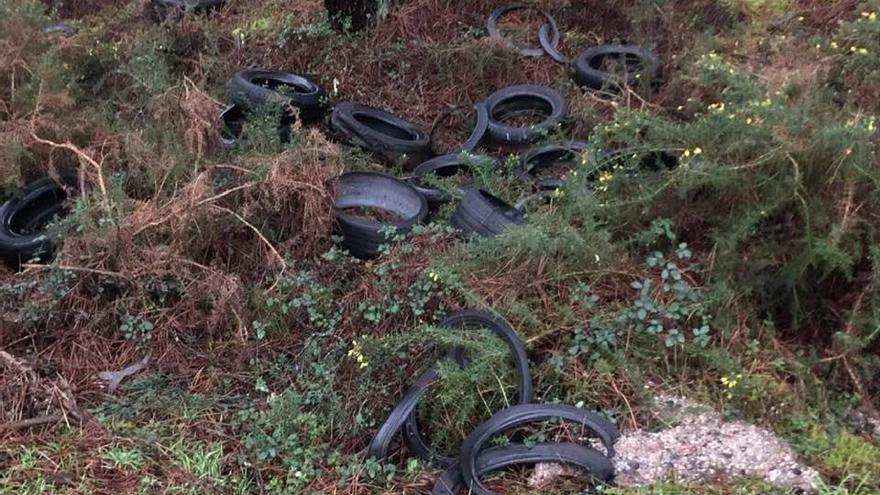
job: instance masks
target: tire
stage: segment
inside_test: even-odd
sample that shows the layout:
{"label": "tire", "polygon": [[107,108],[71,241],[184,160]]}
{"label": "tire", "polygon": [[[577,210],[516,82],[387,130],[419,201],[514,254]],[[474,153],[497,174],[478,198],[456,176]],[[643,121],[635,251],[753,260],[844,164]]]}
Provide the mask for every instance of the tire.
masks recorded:
{"label": "tire", "polygon": [[539,41],[542,48],[546,53],[549,56],[558,63],[567,65],[571,63],[570,59],[558,50],[558,41],[554,43],[551,32],[552,30],[549,24],[544,24],[539,31]]}
{"label": "tire", "polygon": [[149,7],[150,12],[154,20],[161,21],[175,13],[181,13],[185,11],[208,11],[218,8],[224,4],[226,0],[150,0]]}
{"label": "tire", "polygon": [[637,62],[640,69],[633,71],[627,70],[626,86],[636,86],[646,78],[649,84],[658,84],[662,79],[662,67],[658,58],[651,53],[635,45],[625,44],[608,44],[590,48],[582,52],[576,59],[574,63],[574,80],[578,85],[596,90],[607,89],[618,91],[622,88],[619,82],[615,81],[611,74],[601,69],[601,62],[607,56],[624,57],[628,61]]}
{"label": "tire", "polygon": [[[230,104],[220,113],[219,120],[220,127],[219,131],[221,144],[226,147],[232,147],[236,145],[241,137],[247,117],[246,112],[239,105]],[[291,131],[290,125],[282,120],[277,129],[280,144],[285,144],[290,141]]]}
{"label": "tire", "polygon": [[614,444],[619,437],[619,432],[612,422],[596,412],[587,411],[571,406],[538,404],[512,406],[497,413],[487,421],[480,425],[466,438],[462,447],[460,461],[462,476],[465,486],[472,493],[478,495],[493,495],[480,480],[477,467],[477,459],[483,448],[492,438],[509,430],[529,423],[557,418],[572,425],[584,427],[598,437],[604,446],[609,458],[614,457]]}
{"label": "tire", "polygon": [[[501,447],[489,448],[479,454],[476,463],[476,475],[480,477],[495,471],[518,465],[529,465],[546,462],[563,464],[577,468],[597,481],[604,482],[610,481],[614,474],[614,468],[610,459],[593,448],[573,443],[540,443],[530,446],[516,443]],[[467,487],[461,476],[461,469],[459,465],[454,465],[446,470],[434,483],[431,495],[457,495]]]}
{"label": "tire", "polygon": [[43,178],[30,183],[25,186],[18,197],[9,200],[0,206],[0,256],[12,269],[19,269],[21,265],[33,259],[45,262],[52,258],[54,249],[51,231],[46,229],[46,224],[56,216],[65,216],[69,210],[66,204],[68,196],[65,186],[75,185],[74,178],[63,177],[61,184],[50,178]]}
{"label": "tire", "polygon": [[[475,125],[469,137],[457,151],[458,152],[466,151],[469,152],[474,150],[484,136],[487,130],[489,117],[488,112],[485,106],[482,102],[474,103],[475,117]],[[452,108],[442,113],[435,121],[435,123],[432,127],[430,134],[432,145],[432,153],[434,153],[433,146],[435,133],[441,122],[446,118],[452,115],[456,108]]]}
{"label": "tire", "polygon": [[[513,358],[518,378],[518,404],[528,404],[532,402],[534,393],[528,361],[524,344],[510,324],[498,316],[489,312],[473,310],[463,310],[451,314],[437,326],[441,328],[458,329],[485,328],[489,329],[498,337],[506,343]],[[456,463],[456,459],[438,454],[431,449],[418,427],[418,418],[415,403],[404,424],[404,441],[410,453],[439,467],[448,467]],[[466,358],[459,348],[453,351],[453,356],[458,356],[457,362],[466,364]]]}
{"label": "tire", "polygon": [[361,147],[373,153],[391,165],[401,164],[409,171],[432,156],[430,134],[405,119],[380,109],[350,102],[338,103],[331,116],[330,129],[337,138],[348,144]]}
{"label": "tire", "polygon": [[[292,107],[298,110],[301,121],[305,124],[309,124],[319,121],[324,115],[326,94],[320,86],[304,76],[282,72],[258,69],[248,69],[237,72],[230,81],[228,89],[230,102],[241,107],[245,112],[254,112],[259,111],[270,105],[277,105],[286,110]],[[294,91],[289,94],[284,94],[277,90],[280,88],[290,88]],[[288,124],[292,122],[282,122]]]}
{"label": "tire", "polygon": [[242,108],[234,103],[226,107],[221,113],[219,118],[220,122],[220,140],[223,145],[229,147],[235,145],[241,135],[245,121],[245,114]]}
{"label": "tire", "polygon": [[[487,98],[485,104],[489,113],[488,134],[493,140],[501,143],[514,144],[531,143],[536,141],[554,127],[562,123],[568,114],[568,105],[564,97],[557,91],[549,87],[533,85],[518,85],[502,89]],[[537,114],[544,116],[543,122],[527,127],[514,127],[501,123],[505,119],[516,116]]]}
{"label": "tire", "polygon": [[[487,21],[487,29],[489,36],[496,37],[503,39],[498,30],[497,25],[499,18],[508,13],[515,10],[528,9],[534,8],[523,4],[511,4],[497,9],[490,14]],[[558,44],[560,40],[560,33],[556,22],[554,18],[544,11],[538,10],[545,18],[546,20],[541,29],[549,32],[549,45],[555,48]],[[540,47],[534,48],[519,47],[507,40],[507,44],[521,56],[530,57],[541,57],[547,54],[544,49]]]}
{"label": "tire", "polygon": [[411,183],[425,198],[431,208],[450,202],[452,198],[444,191],[432,188],[423,184],[423,180],[426,176],[434,174],[440,177],[450,177],[461,171],[470,172],[471,163],[475,160],[490,160],[494,162],[493,158],[483,155],[477,155],[461,153],[456,153],[435,157],[421,164],[414,169]]}
{"label": "tire", "polygon": [[585,142],[572,142],[564,144],[553,144],[530,149],[523,154],[520,159],[521,170],[519,174],[520,179],[526,182],[535,184],[535,188],[538,192],[543,191],[552,191],[561,187],[561,180],[556,178],[542,178],[537,174],[541,169],[561,164],[567,165],[569,169],[576,168],[575,161],[578,153],[582,153],[591,149],[590,144]]}
{"label": "tire", "polygon": [[524,217],[521,212],[505,202],[483,190],[471,187],[466,190],[451,220],[453,226],[469,234],[476,234],[482,236],[497,236],[510,226],[523,223]]}
{"label": "tire", "polygon": [[382,424],[368,447],[367,458],[371,457],[381,462],[387,459],[391,444],[407,419],[415,409],[419,400],[429,386],[436,382],[439,378],[439,374],[436,368],[432,368],[421,375],[413,386],[407,391]]}
{"label": "tire", "polygon": [[[337,227],[343,238],[342,245],[354,256],[360,259],[373,259],[379,256],[381,246],[389,243],[385,230],[390,227],[397,233],[407,233],[427,216],[428,210],[427,202],[412,185],[391,176],[369,172],[353,172],[342,175],[339,180],[339,193],[335,202]],[[391,222],[382,222],[360,218],[344,212],[343,208],[371,207],[398,215],[399,220]]]}

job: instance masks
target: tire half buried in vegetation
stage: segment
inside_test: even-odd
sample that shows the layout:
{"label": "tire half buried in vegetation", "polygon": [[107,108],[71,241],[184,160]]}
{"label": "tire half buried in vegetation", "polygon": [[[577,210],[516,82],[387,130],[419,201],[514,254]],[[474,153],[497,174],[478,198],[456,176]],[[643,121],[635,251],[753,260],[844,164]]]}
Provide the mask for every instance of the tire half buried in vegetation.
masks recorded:
{"label": "tire half buried in vegetation", "polygon": [[497,236],[510,226],[523,223],[524,219],[523,213],[502,200],[479,188],[471,187],[466,190],[452,218],[452,225],[468,234],[476,234],[482,236]]}
{"label": "tire half buried in vegetation", "polygon": [[449,202],[453,199],[444,191],[437,189],[425,184],[425,179],[432,175],[442,178],[448,178],[463,174],[467,175],[472,178],[472,168],[478,160],[487,160],[495,163],[495,159],[484,155],[477,155],[465,153],[456,153],[435,157],[417,166],[413,172],[412,184],[426,199],[432,208]]}
{"label": "tire half buried in vegetation", "polygon": [[[502,143],[514,144],[533,143],[555,127],[563,123],[568,114],[568,105],[562,94],[555,90],[546,86],[530,85],[518,85],[504,88],[489,96],[485,102],[489,114],[488,133],[493,140]],[[540,118],[540,122],[530,125],[516,125],[504,123],[506,120],[516,118],[535,118]]]}
{"label": "tire half buried in vegetation", "polygon": [[561,168],[567,171],[576,170],[578,154],[588,151],[590,147],[589,143],[583,142],[571,142],[563,144],[552,144],[533,148],[524,153],[520,159],[522,169],[520,173],[521,180],[535,184],[535,188],[539,191],[557,190],[561,186],[561,177],[541,174],[541,171],[547,171]]}
{"label": "tire half buried in vegetation", "polygon": [[[533,7],[523,4],[512,4],[500,7],[491,13],[487,21],[487,30],[490,36],[504,39],[500,34],[498,28],[498,22],[500,18],[510,12],[517,10],[535,10]],[[541,31],[547,33],[549,46],[556,48],[560,41],[560,33],[555,19],[549,13],[539,10],[537,10],[545,19],[545,23],[540,27]],[[528,57],[540,57],[550,54],[542,47],[520,47],[505,39],[506,44],[520,55]]]}
{"label": "tire half buried in vegetation", "polygon": [[151,13],[155,20],[160,21],[175,13],[182,13],[186,11],[208,11],[218,8],[224,4],[226,0],[150,0],[149,6]]}
{"label": "tire half buried in vegetation", "polygon": [[474,429],[464,441],[460,458],[461,476],[469,493],[484,495],[494,494],[482,483],[477,465],[479,456],[484,450],[485,445],[493,438],[515,428],[526,424],[557,419],[569,425],[579,437],[589,433],[598,438],[604,447],[608,458],[614,457],[614,444],[620,436],[616,426],[609,420],[597,412],[587,411],[572,406],[553,404],[528,404],[511,406],[497,413],[491,418]]}
{"label": "tire half buried in vegetation", "polygon": [[432,151],[430,134],[412,123],[398,116],[377,108],[349,102],[343,102],[336,105],[331,117],[330,127],[336,138],[346,143],[364,148],[391,165],[403,165],[407,170],[411,170],[432,156]]}
{"label": "tire half buried in vegetation", "polygon": [[425,218],[428,212],[428,206],[426,200],[412,185],[393,177],[383,174],[368,172],[353,172],[342,175],[339,180],[339,190],[335,205],[338,232],[342,235],[342,246],[358,259],[372,259],[379,256],[381,246],[393,242],[394,235],[407,233]]}
{"label": "tire half buried in vegetation", "polygon": [[231,103],[237,105],[247,112],[258,112],[270,106],[277,106],[285,111],[282,120],[289,120],[281,123],[288,125],[292,123],[291,110],[295,108],[302,123],[307,124],[319,121],[324,116],[326,105],[326,94],[320,86],[305,76],[283,72],[259,69],[248,69],[237,72],[229,82],[229,98]]}
{"label": "tire half buried in vegetation", "polygon": [[[539,443],[532,445],[512,443],[502,447],[492,447],[481,452],[476,461],[476,475],[481,477],[492,472],[515,466],[549,463],[561,464],[577,468],[597,481],[606,482],[613,477],[614,467],[610,458],[590,447],[574,443]],[[467,493],[460,466],[456,465],[446,470],[434,483],[431,495],[457,495],[461,493]]]}
{"label": "tire half buried in vegetation", "polygon": [[[507,345],[515,367],[518,381],[516,404],[528,404],[533,401],[534,389],[525,345],[511,324],[501,317],[491,312],[476,310],[460,310],[449,315],[438,324],[438,328],[469,330],[487,329]],[[438,467],[448,467],[456,464],[457,459],[439,454],[432,449],[419,426],[417,408],[413,405],[404,425],[404,442],[410,453]],[[466,367],[468,360],[462,349],[456,348],[450,353],[455,361]]]}
{"label": "tire half buried in vegetation", "polygon": [[[642,84],[656,85],[662,80],[662,66],[658,58],[653,54],[636,45],[620,44],[608,44],[589,48],[582,52],[576,59],[574,63],[574,80],[578,85],[597,90],[606,89],[618,91],[625,87],[636,87]],[[609,71],[607,63],[610,60],[618,61],[623,74],[617,74],[613,71]]]}
{"label": "tire half buried in vegetation", "polygon": [[68,196],[64,186],[72,186],[76,182],[71,178],[64,178],[62,184],[50,178],[42,178],[26,185],[18,197],[9,200],[0,206],[0,256],[11,268],[18,269],[22,264],[31,260],[48,261],[53,256],[53,233],[47,227],[54,220],[67,214],[69,210],[67,203]]}

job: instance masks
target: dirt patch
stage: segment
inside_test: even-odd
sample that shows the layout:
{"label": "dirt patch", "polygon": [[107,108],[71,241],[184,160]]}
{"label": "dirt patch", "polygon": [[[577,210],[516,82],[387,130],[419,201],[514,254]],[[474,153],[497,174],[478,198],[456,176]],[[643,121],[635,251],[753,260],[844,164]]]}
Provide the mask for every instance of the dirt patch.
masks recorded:
{"label": "dirt patch", "polygon": [[[648,486],[671,480],[693,484],[705,484],[745,477],[761,478],[772,484],[793,488],[802,493],[816,493],[822,479],[816,471],[798,462],[790,447],[769,430],[739,421],[726,421],[721,414],[706,406],[681,398],[658,398],[658,408],[653,412],[676,426],[659,432],[637,431],[624,433],[615,445],[616,453],[614,460],[617,484],[626,487]],[[557,465],[540,465],[531,479],[533,486],[542,486],[556,474],[569,471]]]}

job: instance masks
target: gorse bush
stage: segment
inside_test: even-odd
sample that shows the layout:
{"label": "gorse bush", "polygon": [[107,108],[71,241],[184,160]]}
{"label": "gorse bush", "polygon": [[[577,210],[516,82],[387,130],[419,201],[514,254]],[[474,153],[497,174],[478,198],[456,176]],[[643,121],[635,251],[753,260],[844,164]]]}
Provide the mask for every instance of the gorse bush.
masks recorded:
{"label": "gorse bush", "polygon": [[[869,411],[880,391],[880,272],[878,134],[880,102],[880,4],[873,0],[848,13],[838,5],[770,0],[592,2],[596,15],[586,15],[578,2],[548,2],[571,49],[623,38],[654,50],[663,61],[666,80],[652,91],[592,92],[574,86],[564,64],[523,58],[484,31],[491,2],[387,2],[387,18],[365,33],[339,32],[317,2],[254,1],[156,21],[143,15],[143,2],[64,1],[0,0],[0,156],[0,200],[34,177],[79,171],[89,187],[71,200],[69,215],[52,224],[58,250],[52,263],[16,271],[0,269],[0,345],[35,373],[0,373],[1,424],[55,414],[72,420],[24,429],[1,429],[0,464],[0,492],[37,493],[60,489],[85,494],[103,485],[149,493],[422,493],[438,473],[403,451],[379,462],[362,456],[374,433],[419,374],[436,365],[442,378],[422,397],[417,414],[432,447],[453,455],[475,425],[516,400],[517,378],[507,346],[491,332],[435,328],[446,314],[465,307],[492,311],[510,322],[527,348],[536,401],[568,403],[609,413],[624,431],[667,427],[656,415],[655,398],[680,394],[782,433],[828,479],[827,493],[874,494],[877,450],[843,431],[847,415],[859,405]],[[493,238],[464,237],[450,226],[454,200],[404,236],[386,228],[388,242],[375,260],[356,260],[338,246],[333,230],[338,175],[366,169],[407,177],[401,166],[385,167],[369,152],[329,141],[321,126],[301,126],[271,106],[246,114],[236,144],[221,148],[217,123],[234,70],[255,66],[313,74],[332,98],[384,107],[426,128],[447,107],[464,109],[504,86],[527,83],[550,85],[565,94],[572,108],[566,123],[542,134],[535,146],[577,140],[591,143],[568,171],[559,166],[561,189],[523,205],[524,222]],[[534,184],[520,178],[519,150],[484,141],[477,151],[497,158],[470,162],[472,176],[424,179],[455,198],[467,180],[513,205],[534,193]],[[704,488],[662,484],[643,493],[776,493],[756,481]],[[128,366],[150,353],[149,365],[110,394],[97,375]],[[556,426],[517,429],[527,443],[557,437]],[[62,20],[80,28],[74,36],[44,33],[43,27]],[[93,413],[96,424],[74,425],[71,405]],[[466,368],[447,357],[455,345],[466,349]],[[470,122],[450,127],[460,142],[469,134]],[[502,493],[521,476],[492,480]]]}
{"label": "gorse bush", "polygon": [[[868,261],[865,243],[877,242],[872,226],[851,214],[857,204],[869,209],[878,200],[874,191],[879,177],[874,161],[871,140],[876,128],[875,119],[850,108],[837,109],[820,88],[806,93],[794,85],[776,90],[763,87],[755,77],[741,72],[712,52],[696,63],[698,83],[708,96],[708,101],[692,102],[680,110],[693,113],[693,120],[681,123],[651,113],[620,112],[612,122],[597,127],[594,138],[597,145],[611,149],[662,150],[679,155],[679,166],[660,182],[646,182],[641,175],[615,174],[607,193],[598,193],[606,199],[608,228],[618,237],[633,236],[633,226],[642,226],[661,215],[675,218],[686,239],[697,239],[706,234],[715,253],[716,274],[737,286],[749,288],[769,314],[795,324],[817,309],[815,296],[854,280],[854,268]],[[687,207],[687,219],[682,221],[680,213]]]}
{"label": "gorse bush", "polygon": [[880,81],[880,2],[873,1],[862,5],[859,17],[852,21],[842,23],[835,34],[829,46],[830,50],[839,58],[844,73],[853,75],[864,81],[876,82]]}

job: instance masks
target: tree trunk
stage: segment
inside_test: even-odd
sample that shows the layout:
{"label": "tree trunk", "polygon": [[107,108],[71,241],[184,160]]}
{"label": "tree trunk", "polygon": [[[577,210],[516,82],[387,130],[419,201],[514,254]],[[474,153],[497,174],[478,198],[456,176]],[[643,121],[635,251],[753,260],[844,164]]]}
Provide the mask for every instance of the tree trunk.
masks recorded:
{"label": "tree trunk", "polygon": [[386,15],[388,10],[389,0],[324,0],[325,6],[330,20],[335,29],[342,31],[346,30],[357,31],[367,28],[376,23],[378,20]]}

